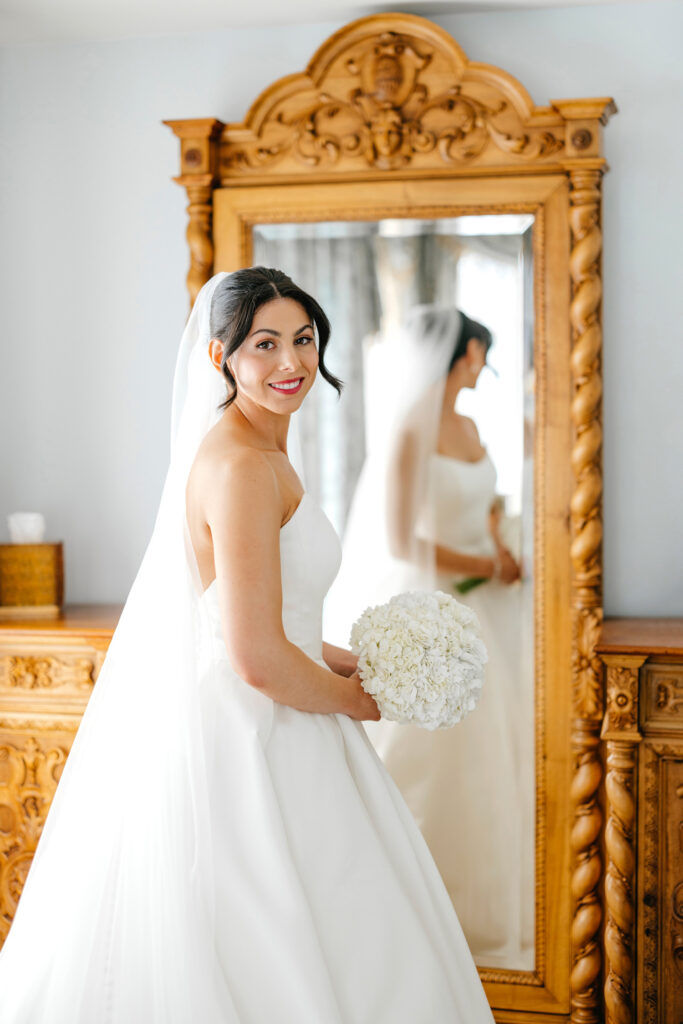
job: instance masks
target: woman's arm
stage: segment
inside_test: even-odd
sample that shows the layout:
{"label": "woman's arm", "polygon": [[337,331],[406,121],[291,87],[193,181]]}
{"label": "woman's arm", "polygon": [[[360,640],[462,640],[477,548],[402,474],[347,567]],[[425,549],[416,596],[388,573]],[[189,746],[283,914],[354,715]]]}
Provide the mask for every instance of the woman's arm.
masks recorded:
{"label": "woman's arm", "polygon": [[339,712],[358,719],[378,719],[377,705],[362,688],[358,677],[350,679],[320,666],[286,638],[282,623],[282,600],[279,537],[282,503],[277,478],[266,456],[256,450],[241,449],[225,459],[213,475],[205,504],[206,519],[212,535],[222,629],[229,657],[234,670],[247,682],[277,702],[305,711],[323,713]]}
{"label": "woman's arm", "polygon": [[489,517],[488,522],[489,528],[489,532],[497,548],[504,547],[500,534],[500,529],[503,513],[503,500],[500,496],[496,496],[492,502],[489,511]]}
{"label": "woman's arm", "polygon": [[502,547],[498,549],[495,557],[479,556],[470,556],[449,548],[437,545],[435,549],[437,571],[465,574],[471,577],[481,577],[500,580],[503,584],[510,584],[520,578],[520,567],[508,550]]}
{"label": "woman's arm", "polygon": [[358,657],[349,650],[324,642],[323,643],[323,658],[332,671],[343,676],[349,677],[357,671]]}
{"label": "woman's arm", "polygon": [[[387,525],[389,546],[393,556],[409,560],[417,551],[417,546],[425,542],[414,536],[414,517],[418,499],[416,493],[418,447],[415,436],[406,429],[398,440],[387,476]],[[440,545],[435,545],[436,569],[445,573],[462,574],[474,577],[498,578],[510,583],[518,574],[503,553],[499,552],[496,558],[468,555]]]}
{"label": "woman's arm", "polygon": [[479,577],[492,578],[496,576],[497,568],[496,560],[492,557],[467,555],[456,550],[440,545],[435,545],[436,566],[437,570],[445,573],[464,574],[473,577]]}
{"label": "woman's arm", "polygon": [[393,557],[409,560],[414,553],[416,541],[414,534],[414,514],[417,503],[415,492],[418,454],[418,445],[415,437],[410,430],[404,429],[397,439],[386,470],[386,489],[385,502],[386,523],[388,546]]}

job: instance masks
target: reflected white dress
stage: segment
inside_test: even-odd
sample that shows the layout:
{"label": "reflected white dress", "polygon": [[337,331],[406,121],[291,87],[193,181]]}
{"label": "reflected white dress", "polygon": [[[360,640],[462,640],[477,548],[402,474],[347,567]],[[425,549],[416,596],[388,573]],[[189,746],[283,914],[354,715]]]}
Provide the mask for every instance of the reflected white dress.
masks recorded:
{"label": "reflected white dress", "polygon": [[[208,604],[210,628],[202,643],[201,706],[207,749],[213,751],[208,774],[215,870],[219,879],[213,966],[204,973],[211,978],[213,1012],[201,1024],[489,1024],[493,1019],[471,955],[442,880],[413,818],[359,723],[342,714],[305,713],[277,703],[243,681],[231,668],[222,634],[215,582],[200,599]],[[74,1006],[44,957],[36,965],[24,954],[31,937],[22,933],[21,902],[0,961],[0,1021],[4,1024],[165,1024],[169,1021],[191,1024],[172,1006],[143,1011],[135,999],[136,977],[120,972],[116,948],[100,959],[73,921],[65,923],[69,969],[91,970],[84,1004]],[[289,639],[322,666],[322,601],[340,565],[341,549],[337,534],[318,505],[306,493],[296,511],[280,532],[284,629]],[[176,951],[168,962],[182,963],[183,935],[167,935],[165,949],[154,949],[139,964],[139,972],[163,971],[167,951]],[[107,936],[102,935],[92,944],[103,954]],[[131,939],[145,922],[129,921]]]}
{"label": "reflected white dress", "polygon": [[[490,580],[462,595],[453,590],[454,575],[438,573],[436,586],[472,607],[478,615],[489,656],[481,698],[477,709],[451,729],[430,731],[388,722],[368,723],[367,732],[400,789],[420,827],[451,896],[473,956],[481,966],[533,969],[533,729],[532,676],[522,666],[523,584],[508,586]],[[488,529],[489,510],[495,495],[496,471],[488,453],[472,464],[433,452],[428,465],[426,497],[415,532],[443,546],[471,555],[490,556],[496,551]]]}

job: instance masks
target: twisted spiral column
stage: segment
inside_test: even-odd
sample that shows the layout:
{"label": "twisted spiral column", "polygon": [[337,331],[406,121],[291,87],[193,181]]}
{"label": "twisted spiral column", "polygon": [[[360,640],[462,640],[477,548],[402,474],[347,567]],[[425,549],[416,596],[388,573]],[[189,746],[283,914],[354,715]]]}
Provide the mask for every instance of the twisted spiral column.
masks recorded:
{"label": "twisted spiral column", "polygon": [[635,958],[634,945],[635,922],[636,810],[636,778],[638,745],[641,741],[638,725],[638,670],[644,659],[637,655],[604,655],[607,668],[607,696],[602,738],[606,741],[607,759],[606,787],[607,805],[607,822],[605,833],[607,864],[605,883],[605,896],[607,916],[605,931],[606,977],[604,989],[607,1024],[632,1024],[634,1017],[633,983]]}
{"label": "twisted spiral column", "polygon": [[571,991],[572,995],[572,1024],[597,1024],[601,1020],[599,988],[601,969],[600,927],[602,920],[602,907],[598,888],[602,871],[599,841],[603,818],[598,802],[598,791],[603,773],[599,756],[599,723],[575,723],[573,740],[574,754],[574,774],[571,791],[574,820],[571,835],[573,862],[571,889],[574,907],[571,935],[572,953]]}
{"label": "twisted spiral column", "polygon": [[187,184],[186,188],[189,202],[187,207],[188,221],[186,236],[190,252],[190,266],[186,280],[192,306],[200,289],[210,277],[213,271],[214,249],[212,239],[212,184]]}
{"label": "twisted spiral column", "polygon": [[635,811],[634,784],[636,762],[634,746],[628,742],[610,740],[607,745],[607,770],[606,785],[609,808],[606,830],[607,869],[605,886],[607,917],[605,936],[607,976],[604,989],[608,1024],[633,1024],[633,946],[635,861],[634,838]]}
{"label": "twisted spiral column", "polygon": [[601,323],[601,274],[600,187],[603,165],[599,160],[590,165],[570,168],[570,223],[572,242],[570,269],[572,288],[570,315],[572,334],[571,366],[573,390],[571,413],[574,434],[571,455],[574,488],[571,502],[572,624],[574,638],[572,739],[574,771],[571,794],[574,820],[571,834],[573,918],[572,925],[571,1024],[599,1024],[602,1015],[600,989],[601,967],[600,933],[602,909],[599,887],[602,869],[599,839],[603,820],[597,796],[602,776],[599,748],[604,700],[601,663],[595,652],[602,621],[602,581],[601,558],[602,530]]}
{"label": "twisted spiral column", "polygon": [[169,120],[163,121],[180,141],[180,175],[174,178],[175,182],[185,188],[188,199],[188,220],[186,236],[190,253],[190,266],[186,279],[191,308],[199,291],[213,273],[214,251],[212,236],[213,192],[218,182],[219,150],[224,124],[214,117],[188,120]]}

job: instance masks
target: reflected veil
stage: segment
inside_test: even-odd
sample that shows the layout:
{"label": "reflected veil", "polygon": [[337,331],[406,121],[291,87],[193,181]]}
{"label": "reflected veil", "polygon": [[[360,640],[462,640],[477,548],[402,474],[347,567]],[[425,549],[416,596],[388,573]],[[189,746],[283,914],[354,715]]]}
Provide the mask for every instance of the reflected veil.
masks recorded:
{"label": "reflected veil", "polygon": [[490,580],[463,596],[454,590],[455,574],[438,569],[437,545],[477,556],[491,556],[496,549],[488,530],[488,513],[495,495],[496,470],[488,453],[477,462],[467,463],[437,453],[446,380],[461,332],[462,316],[455,307],[418,306],[411,310],[401,329],[375,343],[367,358],[371,381],[367,456],[352,503],[344,545],[341,573],[330,591],[325,610],[325,637],[341,644],[348,643],[350,627],[366,606],[381,603],[406,590],[443,590],[468,604],[478,615],[489,657],[480,706],[454,728],[432,731],[386,721],[365,724],[366,732],[400,789],[426,839],[452,899],[475,960],[480,966],[521,969],[533,967],[533,762],[531,678],[521,678],[519,653],[522,616],[521,587]]}
{"label": "reflected veil", "polygon": [[454,307],[436,308],[425,304],[411,308],[402,325],[372,341],[368,348],[366,372],[369,378],[366,429],[367,455],[354,493],[344,536],[344,553],[341,571],[331,589],[325,605],[325,636],[333,642],[348,645],[351,625],[366,606],[387,601],[393,594],[413,589],[435,589],[435,550],[428,536],[418,536],[417,528],[421,496],[425,492],[429,454],[435,450],[447,373],[460,327],[461,315]]}

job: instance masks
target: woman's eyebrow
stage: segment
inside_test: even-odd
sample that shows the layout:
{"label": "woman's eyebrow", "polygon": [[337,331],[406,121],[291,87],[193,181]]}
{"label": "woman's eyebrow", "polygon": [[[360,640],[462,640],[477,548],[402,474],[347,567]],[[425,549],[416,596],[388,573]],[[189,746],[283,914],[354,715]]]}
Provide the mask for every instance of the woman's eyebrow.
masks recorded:
{"label": "woman's eyebrow", "polygon": [[[253,335],[260,333],[268,333],[277,337],[281,337],[281,333],[275,329],[262,328],[252,332]],[[298,329],[294,334],[297,335],[308,329],[312,329],[312,324],[309,323]]]}

